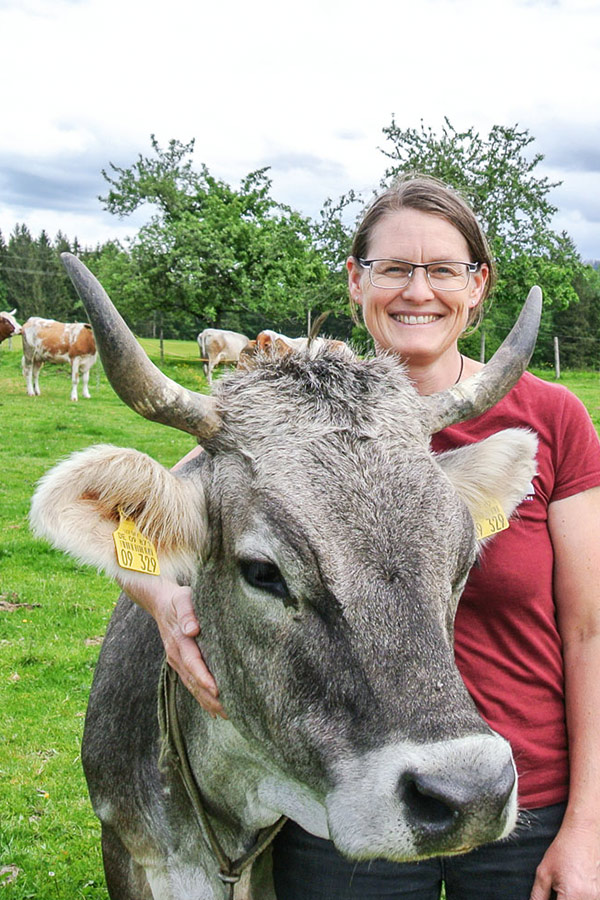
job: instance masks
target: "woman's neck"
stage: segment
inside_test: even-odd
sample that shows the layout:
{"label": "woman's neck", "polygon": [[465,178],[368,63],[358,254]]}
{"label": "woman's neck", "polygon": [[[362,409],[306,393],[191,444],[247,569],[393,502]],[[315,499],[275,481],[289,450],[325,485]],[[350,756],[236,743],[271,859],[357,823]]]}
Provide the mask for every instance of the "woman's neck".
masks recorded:
{"label": "woman's neck", "polygon": [[446,389],[469,377],[481,368],[481,364],[463,355],[455,347],[455,352],[446,355],[442,358],[438,359],[431,363],[419,364],[414,360],[407,360],[408,375],[421,395],[429,395]]}

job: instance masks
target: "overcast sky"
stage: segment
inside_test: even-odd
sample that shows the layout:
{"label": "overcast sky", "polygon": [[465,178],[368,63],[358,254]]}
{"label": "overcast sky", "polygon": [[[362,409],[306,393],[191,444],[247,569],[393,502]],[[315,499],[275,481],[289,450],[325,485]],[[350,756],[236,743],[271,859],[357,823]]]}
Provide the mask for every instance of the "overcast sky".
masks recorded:
{"label": "overcast sky", "polygon": [[58,230],[86,245],[134,234],[147,217],[147,211],[123,221],[103,211],[97,196],[107,189],[100,171],[111,163],[126,167],[149,151],[152,132],[163,146],[171,139],[196,140],[195,160],[234,186],[251,170],[270,165],[274,197],[314,217],[327,197],[337,197],[353,187],[369,197],[385,170],[383,127],[394,117],[401,127],[418,127],[421,119],[438,132],[446,115],[457,128],[475,127],[485,136],[493,125],[518,125],[536,137],[532,150],[546,156],[539,173],[563,184],[550,195],[559,210],[553,227],[570,233],[584,259],[600,259],[600,0],[295,0],[167,0],[0,0],[0,64],[2,75],[0,146],[0,228],[6,240],[17,222],[27,224],[36,238],[43,228],[54,238]]}

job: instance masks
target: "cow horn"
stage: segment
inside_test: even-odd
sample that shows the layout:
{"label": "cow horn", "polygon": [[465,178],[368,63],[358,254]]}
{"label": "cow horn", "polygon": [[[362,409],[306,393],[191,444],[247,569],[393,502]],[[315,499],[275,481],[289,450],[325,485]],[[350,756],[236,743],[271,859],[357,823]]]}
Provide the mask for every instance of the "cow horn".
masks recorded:
{"label": "cow horn", "polygon": [[111,385],[122,400],[136,412],[146,418],[192,434],[201,442],[207,439],[220,428],[220,421],[213,398],[184,388],[163,374],[148,358],[96,278],[76,256],[66,252],[61,254],[62,261],[88,313],[104,368]]}
{"label": "cow horn", "polygon": [[490,360],[481,371],[448,389],[422,398],[431,411],[430,432],[435,433],[450,425],[476,417],[491,408],[514,386],[527,367],[535,346],[542,308],[542,292],[538,286],[533,286],[530,291],[518,319],[510,333]]}

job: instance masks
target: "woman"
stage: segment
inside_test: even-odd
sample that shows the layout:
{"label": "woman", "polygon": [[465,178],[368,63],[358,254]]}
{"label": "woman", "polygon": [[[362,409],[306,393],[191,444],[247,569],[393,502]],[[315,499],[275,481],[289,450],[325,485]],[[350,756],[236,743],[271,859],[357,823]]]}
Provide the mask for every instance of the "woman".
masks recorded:
{"label": "woman", "polygon": [[[355,865],[340,858],[330,842],[315,838],[290,822],[277,839],[273,851],[275,886],[279,900],[307,900],[409,898],[437,900],[444,880],[448,899],[544,900],[555,895],[566,900],[600,899],[600,598],[600,445],[585,409],[568,391],[525,374],[498,406],[474,420],[436,434],[433,445],[437,451],[475,441],[508,426],[530,427],[539,435],[538,473],[510,528],[495,537],[472,572],[459,607],[455,631],[457,665],[484,718],[511,742],[519,774],[522,823],[513,837],[465,855],[406,864],[382,862]],[[351,301],[362,308],[362,315],[378,351],[393,351],[401,358],[420,393],[429,394],[446,388],[476,373],[481,364],[460,354],[457,339],[479,317],[495,273],[487,242],[470,208],[459,196],[434,179],[414,178],[398,183],[372,203],[358,229],[347,264]],[[134,598],[156,617],[170,661],[200,702],[214,714],[223,714],[216,686],[201,659],[194,637],[199,633],[188,589],[162,583],[148,595]]]}

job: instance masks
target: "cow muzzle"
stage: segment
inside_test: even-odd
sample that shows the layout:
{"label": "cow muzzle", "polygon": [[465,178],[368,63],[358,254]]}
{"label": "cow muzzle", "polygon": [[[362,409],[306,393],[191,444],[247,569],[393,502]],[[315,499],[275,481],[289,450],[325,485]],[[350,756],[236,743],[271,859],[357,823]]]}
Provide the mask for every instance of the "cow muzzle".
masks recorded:
{"label": "cow muzzle", "polygon": [[516,773],[509,744],[498,736],[491,734],[464,738],[423,746],[401,743],[366,753],[338,766],[336,786],[326,799],[330,834],[339,851],[355,860],[380,857],[398,861],[465,852],[481,844],[502,838],[511,832],[516,820]]}

